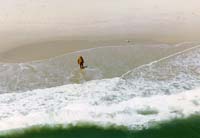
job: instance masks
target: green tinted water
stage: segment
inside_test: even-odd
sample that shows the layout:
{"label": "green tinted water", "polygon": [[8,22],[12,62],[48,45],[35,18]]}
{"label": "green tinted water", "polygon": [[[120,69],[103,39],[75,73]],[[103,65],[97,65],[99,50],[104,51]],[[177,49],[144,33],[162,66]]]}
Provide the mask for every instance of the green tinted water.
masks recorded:
{"label": "green tinted water", "polygon": [[8,135],[1,135],[0,138],[200,138],[200,116],[196,115],[186,119],[178,119],[167,122],[163,122],[158,124],[156,124],[152,127],[148,129],[144,129],[139,131],[133,130],[129,130],[124,127],[108,127],[106,128],[100,127],[93,125],[82,125],[74,127],[70,126],[67,128],[61,127],[63,126],[51,127],[34,127],[27,129],[18,131],[14,131],[11,133],[6,134]]}

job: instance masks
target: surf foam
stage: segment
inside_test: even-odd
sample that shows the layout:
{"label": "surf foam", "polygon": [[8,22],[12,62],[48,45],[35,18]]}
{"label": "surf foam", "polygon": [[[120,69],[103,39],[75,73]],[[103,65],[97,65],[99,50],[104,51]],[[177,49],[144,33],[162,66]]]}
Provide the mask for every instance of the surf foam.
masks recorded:
{"label": "surf foam", "polygon": [[[116,94],[124,91],[115,91],[109,90],[119,81],[119,77],[114,79],[89,82],[85,84],[73,85],[68,85],[60,87],[48,89],[29,91],[31,92],[20,93],[4,94],[0,95],[0,131],[28,127],[35,125],[43,125],[50,124],[48,125],[63,124],[74,124],[81,122],[89,122],[101,125],[111,124],[127,126],[131,129],[139,129],[150,126],[158,121],[168,120],[173,118],[184,117],[188,117],[189,115],[199,113],[200,109],[200,89],[185,92],[171,95],[156,95],[149,97],[136,97],[128,100],[124,100],[120,102],[116,102],[116,98],[120,100],[124,97],[116,97]],[[110,104],[103,103],[104,100],[108,100]]]}

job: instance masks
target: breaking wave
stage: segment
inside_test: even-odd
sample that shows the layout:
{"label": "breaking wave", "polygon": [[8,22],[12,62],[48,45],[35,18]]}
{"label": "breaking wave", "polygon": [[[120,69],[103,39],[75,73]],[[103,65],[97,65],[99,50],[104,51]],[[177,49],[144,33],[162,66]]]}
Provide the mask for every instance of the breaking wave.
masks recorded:
{"label": "breaking wave", "polygon": [[62,138],[66,138],[66,136],[70,138],[77,138],[75,137],[84,138],[103,138],[101,137],[108,138],[161,138],[169,137],[178,138],[187,138],[194,137],[196,138],[200,136],[200,131],[199,133],[200,125],[200,120],[199,116],[194,115],[190,117],[185,119],[174,119],[170,121],[161,122],[157,124],[156,124],[150,128],[141,130],[130,130],[125,127],[121,126],[119,126],[109,125],[104,127],[93,124],[87,123],[79,123],[78,125],[74,126],[73,124],[66,126],[61,125],[49,126],[36,126],[29,128],[24,129],[15,131],[15,130],[9,133],[5,133],[1,135],[0,134],[0,138],[36,138],[45,137]]}

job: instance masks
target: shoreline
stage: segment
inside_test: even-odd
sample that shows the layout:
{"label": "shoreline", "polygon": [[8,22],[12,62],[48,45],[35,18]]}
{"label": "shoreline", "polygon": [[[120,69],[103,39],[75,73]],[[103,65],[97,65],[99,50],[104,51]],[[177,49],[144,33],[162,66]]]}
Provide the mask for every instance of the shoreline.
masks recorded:
{"label": "shoreline", "polygon": [[[8,47],[7,46],[8,50],[4,50],[0,49],[0,63],[20,63],[29,62],[48,59],[54,57],[70,53],[87,49],[100,47],[113,46],[124,46],[138,44],[169,44],[173,45],[185,42],[188,42],[186,41],[155,41],[146,39],[142,40],[142,37],[139,41],[139,39],[132,39],[127,37],[127,39],[125,38],[113,38],[109,40],[103,39],[95,39],[91,38],[91,40],[85,39],[70,40],[66,39],[54,40],[54,41],[50,39],[49,41],[33,42],[18,46],[16,45]],[[190,42],[194,42],[196,41],[192,41]]]}
{"label": "shoreline", "polygon": [[120,40],[106,40],[108,41],[104,40],[99,41],[95,40],[90,41],[86,40],[57,40],[53,41],[41,42],[27,44],[25,45],[13,47],[11,47],[7,50],[3,51],[0,50],[0,63],[21,63],[35,61],[39,60],[43,60],[54,57],[62,55],[69,53],[73,53],[74,52],[92,48],[102,47],[111,46],[122,46],[120,45],[126,46],[127,44],[129,45],[132,43],[129,43],[125,40],[120,42]]}

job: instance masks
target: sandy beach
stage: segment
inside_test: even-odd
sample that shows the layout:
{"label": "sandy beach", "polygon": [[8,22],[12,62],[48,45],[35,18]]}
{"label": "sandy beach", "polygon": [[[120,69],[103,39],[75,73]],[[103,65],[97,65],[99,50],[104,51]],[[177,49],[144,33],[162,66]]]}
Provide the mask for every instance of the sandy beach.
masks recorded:
{"label": "sandy beach", "polygon": [[180,0],[173,1],[173,0],[166,1],[162,0],[141,1],[137,0],[113,1],[97,1],[87,0],[83,2],[79,1],[65,0],[59,0],[59,2],[42,0],[38,1],[25,0],[17,1],[7,0],[9,1],[0,1],[1,14],[0,15],[0,62],[24,62],[44,59],[83,49],[95,47],[127,45],[127,39],[132,43],[176,43],[192,41],[198,41],[200,37],[200,30],[199,26],[200,20],[200,13],[199,6],[200,2],[193,0],[184,2]]}
{"label": "sandy beach", "polygon": [[[200,0],[0,0],[0,118],[0,138],[119,138],[200,138],[200,12]],[[79,56],[83,57],[82,63],[76,63]]]}

